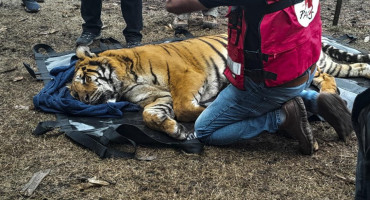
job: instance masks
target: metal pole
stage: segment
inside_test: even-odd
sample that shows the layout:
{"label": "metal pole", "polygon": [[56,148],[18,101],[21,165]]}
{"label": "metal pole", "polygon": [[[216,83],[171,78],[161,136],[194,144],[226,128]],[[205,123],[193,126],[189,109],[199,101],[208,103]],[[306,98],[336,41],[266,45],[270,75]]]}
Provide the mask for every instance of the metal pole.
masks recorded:
{"label": "metal pole", "polygon": [[339,18],[340,13],[342,5],[342,0],[337,0],[335,12],[333,21],[333,25],[336,26],[338,24]]}

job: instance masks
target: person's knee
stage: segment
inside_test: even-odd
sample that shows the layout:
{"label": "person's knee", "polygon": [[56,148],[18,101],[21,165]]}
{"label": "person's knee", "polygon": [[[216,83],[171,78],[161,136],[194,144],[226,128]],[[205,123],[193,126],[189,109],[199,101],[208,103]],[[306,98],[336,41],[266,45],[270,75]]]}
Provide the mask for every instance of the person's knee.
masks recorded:
{"label": "person's knee", "polygon": [[202,122],[198,119],[198,121],[197,119],[194,125],[194,130],[196,134],[197,138],[198,138],[202,141],[205,138],[211,135],[212,134]]}

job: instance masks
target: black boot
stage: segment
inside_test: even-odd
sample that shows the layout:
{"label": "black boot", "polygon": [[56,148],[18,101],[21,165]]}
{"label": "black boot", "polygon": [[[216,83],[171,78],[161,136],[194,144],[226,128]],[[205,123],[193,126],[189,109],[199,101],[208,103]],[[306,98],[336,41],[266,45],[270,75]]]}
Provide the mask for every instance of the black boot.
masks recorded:
{"label": "black boot", "polygon": [[292,137],[298,140],[299,142],[301,152],[306,155],[312,155],[314,151],[318,149],[318,144],[314,139],[312,131],[309,123],[307,117],[307,113],[305,108],[304,103],[301,97],[296,97],[288,101],[282,107],[283,112],[286,114],[286,118],[280,127],[280,129],[285,131]]}
{"label": "black boot", "polygon": [[353,131],[351,118],[351,114],[346,105],[344,101],[340,96],[336,94],[326,93],[320,93],[317,100],[318,108],[318,114],[333,127],[341,140],[346,141],[348,137]]}

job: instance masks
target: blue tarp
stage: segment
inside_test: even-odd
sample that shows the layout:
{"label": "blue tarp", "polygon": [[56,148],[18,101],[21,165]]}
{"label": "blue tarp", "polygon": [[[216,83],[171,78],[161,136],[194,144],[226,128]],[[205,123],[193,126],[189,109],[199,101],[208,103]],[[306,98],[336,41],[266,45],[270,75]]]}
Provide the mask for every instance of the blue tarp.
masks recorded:
{"label": "blue tarp", "polygon": [[74,67],[77,59],[71,59],[70,65],[58,67],[53,68],[50,73],[52,80],[46,84],[44,88],[35,96],[33,97],[33,101],[35,108],[44,111],[44,112],[65,114],[77,116],[109,117],[119,117],[123,116],[123,111],[138,111],[141,109],[138,105],[125,101],[95,105],[89,105],[77,100],[70,95],[70,92],[66,85],[68,83],[72,80],[74,72]]}

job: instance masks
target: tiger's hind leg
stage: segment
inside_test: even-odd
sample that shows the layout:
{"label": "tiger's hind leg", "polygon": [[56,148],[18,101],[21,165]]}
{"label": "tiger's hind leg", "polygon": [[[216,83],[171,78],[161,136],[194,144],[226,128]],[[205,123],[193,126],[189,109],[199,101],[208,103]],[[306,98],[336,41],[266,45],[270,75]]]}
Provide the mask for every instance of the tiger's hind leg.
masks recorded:
{"label": "tiger's hind leg", "polygon": [[188,134],[189,134],[184,126],[176,121],[174,112],[172,104],[172,98],[169,96],[165,97],[157,98],[154,102],[149,104],[144,107],[143,115],[143,119],[146,125],[150,128],[159,131],[163,132],[176,139],[182,140],[186,138]]}
{"label": "tiger's hind leg", "polygon": [[194,122],[197,118],[203,111],[206,108],[200,104],[200,102],[205,89],[204,84],[206,84],[205,77],[202,73],[196,72],[193,71],[183,75],[181,78],[180,77],[174,85],[173,83],[173,87],[171,91],[171,94],[173,98],[173,103],[176,119],[183,122]]}
{"label": "tiger's hind leg", "polygon": [[320,92],[325,92],[334,94],[338,94],[339,92],[338,88],[337,87],[336,82],[334,77],[326,73],[323,73],[320,68],[318,68],[313,79],[312,84],[320,90]]}

